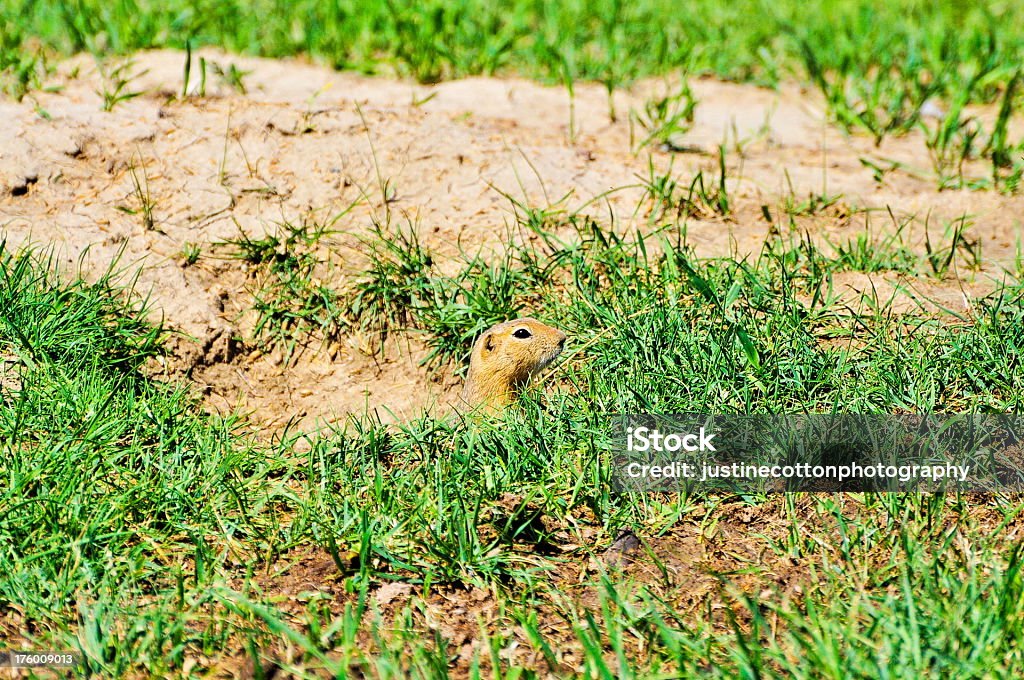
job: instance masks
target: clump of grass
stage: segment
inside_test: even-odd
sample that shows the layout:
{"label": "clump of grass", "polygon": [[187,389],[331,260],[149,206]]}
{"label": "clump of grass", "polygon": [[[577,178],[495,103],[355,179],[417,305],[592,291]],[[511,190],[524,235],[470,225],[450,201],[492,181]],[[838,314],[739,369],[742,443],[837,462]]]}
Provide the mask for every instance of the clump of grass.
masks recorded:
{"label": "clump of grass", "polygon": [[911,43],[909,53],[898,50],[886,50],[874,55],[828,54],[834,47],[834,43],[826,43],[818,36],[797,38],[807,72],[824,96],[832,114],[840,124],[849,130],[861,129],[873,136],[876,146],[880,145],[886,136],[904,134],[913,128],[920,118],[923,105],[941,89],[941,82],[923,65],[921,55],[913,50],[915,46]]}
{"label": "clump of grass", "polygon": [[202,254],[202,247],[198,244],[196,244],[189,242],[184,243],[180,252],[180,259],[184,266],[193,266],[198,262]]}
{"label": "clump of grass", "polygon": [[[243,95],[247,94],[248,90],[245,84],[245,78],[252,72],[241,69],[235,64],[231,63],[226,67],[216,62],[210,62],[210,68],[221,80],[225,84],[235,91]],[[200,63],[204,63],[202,59]]]}
{"label": "clump of grass", "polygon": [[932,274],[940,278],[946,275],[952,265],[958,253],[963,253],[966,266],[972,270],[978,270],[981,265],[981,244],[980,240],[969,241],[965,233],[971,224],[965,215],[958,219],[948,222],[944,229],[944,238],[948,240],[948,245],[941,248],[932,243],[928,228],[927,220],[925,227],[927,260],[931,268]]}
{"label": "clump of grass", "polygon": [[347,325],[346,311],[343,298],[335,289],[326,283],[330,274],[330,263],[322,254],[321,240],[330,232],[325,226],[303,222],[298,224],[285,222],[278,225],[276,231],[261,238],[251,238],[243,232],[239,238],[225,241],[225,245],[231,248],[230,256],[247,262],[250,266],[255,321],[252,335],[254,339],[268,346],[283,346],[286,358],[292,357],[296,349],[315,339],[325,342],[336,339]]}
{"label": "clump of grass", "polygon": [[904,222],[902,226],[880,240],[874,239],[868,225],[854,237],[843,243],[833,245],[835,251],[834,268],[839,271],[856,271],[868,273],[883,271],[892,271],[904,273],[917,273],[920,268],[920,259],[903,244],[902,229],[909,222]]}
{"label": "clump of grass", "polygon": [[530,286],[531,278],[524,268],[515,264],[515,255],[509,251],[495,263],[490,263],[479,256],[471,258],[456,276],[434,278],[431,288],[433,294],[416,312],[417,327],[425,333],[429,352],[425,360],[430,365],[435,366],[453,362],[464,363],[474,339],[481,332],[493,324],[521,316],[529,297],[537,295],[537,286]]}
{"label": "clump of grass", "polygon": [[199,73],[198,82],[195,86],[194,91],[190,89],[192,85],[192,66],[193,62],[192,45],[192,40],[187,40],[185,46],[185,57],[183,71],[183,80],[181,100],[191,96],[206,97],[206,91],[208,71],[214,73],[225,84],[240,94],[244,95],[248,92],[243,79],[252,72],[239,69],[236,64],[232,63],[225,67],[215,61],[209,61],[204,57],[200,56],[198,60],[198,67]]}
{"label": "clump of grass", "polygon": [[[690,130],[694,121],[695,110],[698,103],[687,82],[683,80],[682,84],[674,92],[650,99],[645,102],[643,110],[630,111],[630,147],[637,151],[653,143],[662,148],[671,151],[684,148],[681,141],[683,135]],[[635,126],[643,130],[643,137],[636,135]]]}
{"label": "clump of grass", "polygon": [[[1015,154],[1019,156],[1024,148],[1024,140],[1014,145],[1008,140],[1008,123],[1013,114],[1017,93],[1022,76],[1018,69],[1004,86],[997,117],[989,134],[977,116],[966,114],[965,109],[984,74],[975,75],[955,98],[941,120],[933,126],[925,126],[929,152],[940,189],[969,187],[977,189],[991,187],[1011,193],[1018,189],[1023,164],[1014,159]],[[965,176],[965,166],[970,160],[987,159],[991,168],[990,178],[969,178]]]}
{"label": "clump of grass", "polygon": [[187,650],[227,644],[222,616],[209,619],[212,626],[194,630],[187,622],[201,609],[211,615],[209,591],[229,552],[245,540],[271,537],[275,530],[257,508],[283,491],[267,480],[268,471],[277,465],[246,441],[236,421],[204,417],[187,390],[146,378],[145,363],[162,352],[162,328],[147,321],[148,304],[130,291],[133,279],[111,268],[92,283],[65,280],[53,272],[54,260],[0,248],[0,351],[15,353],[20,359],[20,388],[15,395],[2,390],[0,412],[0,472],[7,481],[0,493],[0,566],[8,576],[0,582],[0,599],[16,603],[26,628],[4,627],[3,639],[83,653],[83,671],[120,676],[132,669],[163,675],[182,665]]}
{"label": "clump of grass", "polygon": [[647,176],[639,176],[644,190],[644,200],[650,203],[649,221],[653,223],[668,216],[674,212],[673,218],[677,221],[681,218],[681,202],[675,198],[679,188],[678,181],[673,176],[671,161],[667,171],[661,173],[655,169],[653,158],[649,158]]}
{"label": "clump of grass", "polygon": [[792,223],[793,218],[816,215],[838,204],[843,197],[839,193],[834,194],[823,191],[814,191],[808,192],[807,197],[802,199],[798,198],[787,170],[785,176],[788,190],[783,198],[782,205],[783,212],[789,217]]}
{"label": "clump of grass", "polygon": [[[53,70],[49,61],[41,51],[6,49],[0,44],[0,91],[19,102],[33,90],[41,89],[46,76]],[[0,43],[4,38],[0,37]]]}
{"label": "clump of grass", "polygon": [[422,246],[414,224],[392,227],[390,223],[377,223],[373,225],[366,241],[369,257],[368,265],[358,278],[349,305],[349,313],[384,340],[389,328],[406,328],[412,323],[415,311],[426,297],[430,297],[432,270],[434,263],[433,255]]}
{"label": "clump of grass", "polygon": [[[91,363],[110,371],[135,372],[149,359],[159,354],[163,329],[146,322],[147,303],[133,293],[134,280],[117,269],[116,261],[91,285],[80,281],[70,286],[58,287],[54,261],[28,252],[10,252],[4,242],[0,242],[0,273],[4,282],[0,294],[4,312],[0,316],[6,344],[30,367],[51,363],[71,365]],[[63,304],[71,305],[67,311],[60,310]]]}
{"label": "clump of grass", "polygon": [[690,218],[706,219],[730,216],[732,210],[727,184],[726,152],[723,144],[719,147],[718,160],[718,175],[713,185],[708,181],[703,170],[699,170],[686,187],[673,174],[671,163],[667,171],[661,172],[656,171],[652,160],[649,164],[647,177],[640,177],[645,196],[644,201],[649,204],[648,222],[652,224],[670,216],[674,225],[685,230],[685,221]]}
{"label": "clump of grass", "polygon": [[[459,73],[492,73],[507,60],[516,38],[516,28],[509,23],[504,12],[492,6],[478,5],[472,8],[441,3],[429,3],[414,7],[382,2],[376,9],[385,13],[382,18],[402,44],[396,46],[395,55],[402,67],[421,83],[435,83]],[[478,49],[468,50],[451,50],[450,45],[474,43]]]}
{"label": "clump of grass", "polygon": [[475,335],[488,326],[515,316],[521,308],[527,276],[511,267],[508,253],[498,264],[491,264],[479,255],[465,258],[464,266],[454,275],[443,275],[435,269],[433,256],[421,243],[414,225],[393,226],[376,224],[366,242],[369,259],[367,266],[357,277],[349,297],[348,308],[350,316],[365,330],[372,331],[379,340],[378,349],[383,348],[385,340],[396,332],[409,331],[423,333],[430,351],[424,361],[433,366],[463,359]]}
{"label": "clump of grass", "polygon": [[928,136],[927,144],[940,187],[944,188],[963,185],[964,177],[964,163],[977,156],[978,148],[983,130],[980,122],[973,116],[965,115],[964,109],[971,100],[974,91],[992,66],[978,67],[970,76],[950,103],[948,110],[939,122],[931,129],[926,128]]}
{"label": "clump of grass", "polygon": [[[149,179],[145,161],[140,154],[138,164],[133,158],[129,166],[129,172],[132,182],[132,194],[135,203],[135,207],[120,205],[116,208],[127,214],[140,216],[144,231],[154,230],[155,225],[153,213],[157,203],[152,197],[149,186]],[[138,173],[141,167],[141,179]]]}
{"label": "clump of grass", "polygon": [[102,80],[101,89],[96,91],[102,98],[102,111],[111,112],[118,104],[132,99],[141,95],[143,91],[131,91],[127,89],[135,79],[147,72],[133,73],[134,61],[128,60],[109,66],[101,60],[97,60],[97,67],[100,72]]}
{"label": "clump of grass", "polygon": [[887,175],[901,168],[902,164],[896,161],[890,160],[876,160],[866,157],[862,157],[858,160],[863,166],[869,169],[875,182],[880,185],[884,183],[886,175]]}
{"label": "clump of grass", "polygon": [[731,212],[731,204],[727,184],[726,151],[724,145],[720,145],[718,151],[718,170],[717,177],[712,184],[706,179],[703,170],[699,171],[690,183],[684,197],[680,191],[677,214],[685,218],[695,217],[700,218],[717,217],[728,217]]}

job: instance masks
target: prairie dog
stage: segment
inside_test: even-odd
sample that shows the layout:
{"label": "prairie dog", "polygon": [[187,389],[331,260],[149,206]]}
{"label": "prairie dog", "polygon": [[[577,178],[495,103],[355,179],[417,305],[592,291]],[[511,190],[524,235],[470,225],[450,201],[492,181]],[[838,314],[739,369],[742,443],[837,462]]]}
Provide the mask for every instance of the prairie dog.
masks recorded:
{"label": "prairie dog", "polygon": [[509,405],[535,374],[552,362],[562,351],[566,338],[565,333],[531,318],[520,318],[511,321],[500,323],[488,329],[475,342],[471,356],[470,367],[462,393],[462,401],[471,406],[482,405],[492,410]]}

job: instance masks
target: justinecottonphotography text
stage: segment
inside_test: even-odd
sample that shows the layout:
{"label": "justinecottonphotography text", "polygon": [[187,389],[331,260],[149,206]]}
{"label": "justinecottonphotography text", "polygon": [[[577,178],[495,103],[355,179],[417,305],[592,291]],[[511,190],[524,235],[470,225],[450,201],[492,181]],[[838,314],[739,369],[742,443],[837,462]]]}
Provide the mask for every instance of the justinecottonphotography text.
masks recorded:
{"label": "justinecottonphotography text", "polygon": [[698,466],[685,462],[676,461],[663,465],[646,465],[635,462],[627,464],[625,472],[630,478],[666,479],[673,478],[707,481],[713,479],[790,479],[805,480],[818,479],[844,482],[853,479],[879,479],[892,478],[904,483],[918,479],[939,480],[949,478],[959,482],[967,482],[970,466],[948,465],[889,465],[879,464],[863,466],[855,462],[843,466],[802,464],[790,465],[746,465],[737,463],[717,465],[702,464]]}
{"label": "justinecottonphotography text", "polygon": [[731,490],[784,490],[937,491],[955,489],[990,490],[1024,487],[1024,474],[1013,452],[1020,449],[1021,418],[1014,415],[897,415],[877,414],[715,415],[688,414],[665,416],[618,416],[613,435],[613,480],[620,490],[673,491],[700,485]]}

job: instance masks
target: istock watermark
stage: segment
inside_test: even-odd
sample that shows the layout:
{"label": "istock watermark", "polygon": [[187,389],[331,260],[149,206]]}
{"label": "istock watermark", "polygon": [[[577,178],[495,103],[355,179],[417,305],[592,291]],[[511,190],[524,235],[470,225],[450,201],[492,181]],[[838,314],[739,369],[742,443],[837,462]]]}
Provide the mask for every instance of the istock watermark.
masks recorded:
{"label": "istock watermark", "polygon": [[706,433],[704,428],[700,427],[698,433],[675,433],[663,434],[658,430],[644,426],[634,427],[627,428],[627,449],[631,451],[668,451],[673,452],[683,450],[690,452],[699,451],[716,451],[712,443],[715,435]]}
{"label": "istock watermark", "polygon": [[618,491],[679,491],[698,487],[739,491],[915,491],[928,492],[966,490],[1024,490],[1024,417],[1013,414],[903,415],[865,414],[737,415],[678,414],[674,415],[618,415],[613,423],[612,480]]}

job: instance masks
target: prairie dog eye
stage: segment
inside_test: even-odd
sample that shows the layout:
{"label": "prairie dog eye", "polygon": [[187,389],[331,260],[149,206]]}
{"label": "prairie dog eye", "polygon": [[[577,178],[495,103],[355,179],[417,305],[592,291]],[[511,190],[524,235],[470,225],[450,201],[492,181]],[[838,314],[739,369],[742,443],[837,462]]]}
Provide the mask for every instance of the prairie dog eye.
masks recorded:
{"label": "prairie dog eye", "polygon": [[520,339],[526,339],[532,336],[531,332],[525,328],[520,328],[513,332],[513,336]]}

